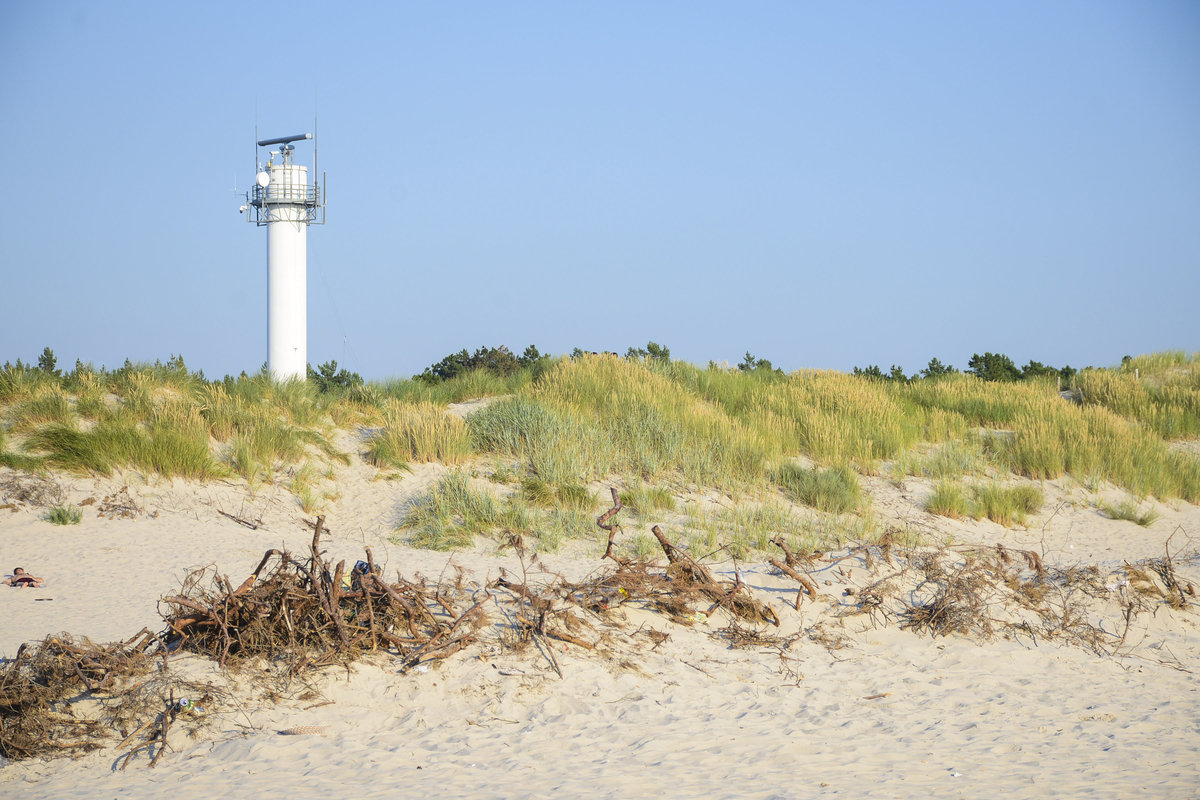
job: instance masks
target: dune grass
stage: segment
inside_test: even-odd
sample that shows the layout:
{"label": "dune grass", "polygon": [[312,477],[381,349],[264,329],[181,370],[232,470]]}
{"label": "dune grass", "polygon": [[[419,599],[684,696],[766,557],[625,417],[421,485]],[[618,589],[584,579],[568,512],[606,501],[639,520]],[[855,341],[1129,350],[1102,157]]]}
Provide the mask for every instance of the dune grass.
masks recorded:
{"label": "dune grass", "polygon": [[86,420],[98,420],[107,408],[106,397],[108,393],[108,388],[96,373],[89,371],[84,371],[72,376],[70,380],[63,382],[66,389],[73,392],[75,397],[75,411],[82,418]]}
{"label": "dune grass", "polygon": [[594,515],[582,510],[567,508],[555,508],[542,515],[533,526],[533,532],[537,539],[538,550],[545,552],[557,552],[564,542],[597,537]]}
{"label": "dune grass", "polygon": [[1075,379],[1083,404],[1103,407],[1130,420],[1135,420],[1166,440],[1200,436],[1200,353],[1188,354],[1176,351],[1135,358],[1113,370],[1084,370]]}
{"label": "dune grass", "polygon": [[1037,487],[1025,485],[1008,487],[995,484],[987,484],[974,487],[973,497],[976,516],[985,517],[1003,526],[1023,525],[1028,515],[1039,512],[1044,502],[1044,493]]}
{"label": "dune grass", "polygon": [[57,505],[48,509],[43,516],[44,519],[52,524],[59,525],[72,525],[79,524],[83,518],[83,511],[81,507],[71,506]]}
{"label": "dune grass", "polygon": [[43,459],[11,451],[8,430],[0,424],[0,467],[6,467],[16,470],[33,471],[41,467],[43,463]]}
{"label": "dune grass", "polygon": [[[263,374],[212,382],[173,361],[167,365],[128,365],[111,373],[80,368],[64,376],[25,366],[0,368],[0,464],[26,469],[40,464],[101,475],[126,466],[157,474],[202,479],[237,473],[252,483],[274,481],[317,452],[328,463],[349,461],[332,444],[337,426],[369,425],[379,429],[368,445],[367,461],[391,471],[420,460],[460,466],[478,460],[507,465],[496,473],[525,480],[517,499],[496,503],[503,520],[489,526],[544,533],[548,542],[576,535],[576,522],[597,509],[584,484],[598,479],[626,486],[626,506],[639,515],[670,510],[665,484],[681,490],[716,489],[736,497],[757,497],[771,485],[832,519],[852,513],[869,528],[855,472],[872,473],[887,461],[893,476],[916,474],[938,480],[935,508],[966,515],[979,512],[1018,525],[1031,499],[965,493],[960,482],[967,475],[1001,482],[1010,474],[1041,480],[1067,475],[1110,482],[1137,496],[1200,502],[1200,458],[1168,447],[1168,440],[1200,433],[1200,355],[1170,352],[1134,358],[1118,368],[1080,372],[1081,405],[1061,399],[1052,380],[992,384],[961,373],[934,381],[878,381],[830,371],[751,372],[645,359],[585,356],[501,377],[477,370],[441,383],[393,380],[324,395],[305,382],[276,383]],[[447,414],[444,404],[482,396],[502,396],[464,421]],[[729,520],[749,547],[770,524]],[[311,481],[292,481],[304,507],[316,508],[322,499]],[[794,466],[798,455],[816,463],[814,470]]]}
{"label": "dune grass", "polygon": [[882,534],[870,515],[858,516],[827,512],[805,513],[784,504],[768,500],[760,503],[747,503],[728,508],[704,509],[695,504],[688,504],[684,510],[685,518],[676,543],[685,545],[694,556],[744,558],[770,551],[781,552],[771,541],[779,537],[795,552],[811,552],[840,546],[848,541],[874,541]]}
{"label": "dune grass", "polygon": [[946,442],[933,448],[915,459],[913,474],[940,480],[959,478],[964,475],[979,475],[985,471],[988,465],[980,437],[969,434],[966,439]]}
{"label": "dune grass", "polygon": [[483,369],[466,371],[446,380],[435,383],[429,383],[415,379],[395,379],[368,384],[369,389],[377,394],[381,401],[388,399],[408,403],[428,403],[441,406],[483,397],[492,397],[513,394],[531,384],[548,366],[544,365],[523,367],[504,377]]}
{"label": "dune grass", "polygon": [[966,436],[967,426],[959,416],[912,402],[905,393],[885,382],[865,380],[843,373],[804,369],[785,377],[759,378],[739,372],[709,368],[703,371],[686,365],[672,366],[677,380],[751,429],[756,436],[771,443],[771,459],[802,453],[826,466],[845,465],[870,473],[880,459],[891,459],[921,443],[933,443]]}
{"label": "dune grass", "polygon": [[614,475],[629,475],[648,480],[669,474],[693,485],[718,486],[743,484],[760,476],[771,448],[767,442],[711,404],[684,390],[643,362],[632,362],[612,357],[592,356],[562,363],[510,398],[502,399],[471,415],[467,420],[476,450],[519,457],[533,474],[551,483],[577,483]]}
{"label": "dune grass", "polygon": [[78,472],[109,475],[118,467],[133,466],[151,473],[172,477],[207,479],[223,476],[228,473],[214,458],[209,448],[207,433],[201,428],[179,428],[164,424],[145,427],[121,418],[103,420],[86,432],[69,424],[55,423],[44,427],[31,434],[24,444],[28,450],[45,453],[45,461],[50,466]]}
{"label": "dune grass", "polygon": [[408,529],[406,540],[411,546],[437,550],[446,550],[471,546],[476,534],[481,534],[499,525],[503,519],[501,505],[493,495],[471,486],[468,474],[460,469],[446,474],[432,487],[412,500],[400,523],[400,529]]}
{"label": "dune grass", "polygon": [[260,482],[273,482],[274,474],[281,466],[298,462],[307,453],[307,446],[319,444],[321,439],[316,432],[293,425],[277,417],[265,416],[255,424],[240,428],[230,439],[227,459],[230,467],[252,484]]}
{"label": "dune grass", "polygon": [[828,469],[807,469],[791,463],[785,463],[775,470],[772,476],[773,481],[792,498],[803,504],[816,509],[833,513],[843,513],[856,510],[862,502],[862,492],[857,477],[848,468]]}
{"label": "dune grass", "polygon": [[670,490],[664,486],[648,486],[638,483],[618,493],[622,505],[632,513],[643,517],[653,512],[660,511],[674,511],[677,504]]}
{"label": "dune grass", "polygon": [[925,509],[933,514],[955,519],[967,518],[973,516],[973,509],[970,501],[961,484],[947,480],[937,482],[933,493],[926,503]]}
{"label": "dune grass", "polygon": [[53,376],[33,367],[25,366],[9,366],[0,370],[0,405],[9,406],[20,402],[41,388],[60,385],[60,381]]}
{"label": "dune grass", "polygon": [[1128,500],[1118,503],[1107,503],[1099,505],[1099,510],[1109,518],[1115,520],[1131,521],[1143,527],[1148,527],[1160,518],[1160,514],[1153,509],[1142,510],[1136,503]]}
{"label": "dune grass", "polygon": [[311,461],[306,461],[297,469],[293,470],[288,485],[288,489],[298,500],[303,511],[310,514],[316,512],[324,507],[323,499],[316,489],[316,483],[319,478],[316,467]]}
{"label": "dune grass", "polygon": [[65,423],[73,419],[73,411],[67,394],[61,387],[51,384],[43,384],[35,387],[20,400],[9,408],[7,416],[12,430],[16,432],[28,432],[50,423]]}
{"label": "dune grass", "polygon": [[535,476],[527,476],[521,480],[520,495],[534,506],[575,511],[591,511],[597,506],[598,500],[584,486],[577,484],[550,484]]}
{"label": "dune grass", "polygon": [[[41,415],[33,426],[34,411],[49,402],[31,390],[25,401],[9,410],[9,419],[15,412],[25,427],[32,428],[24,443],[27,452],[44,455],[47,464],[63,469],[107,475],[119,467],[133,467],[150,473],[203,480],[236,473],[253,483],[271,480],[279,466],[298,462],[311,446],[318,448],[333,460],[347,461],[347,456],[336,451],[320,427],[321,416],[311,392],[297,385],[277,385],[264,378],[248,379],[239,383],[202,385],[177,371],[128,369],[117,374],[105,388],[92,375],[75,381],[96,399],[88,409],[89,416],[79,413],[61,414],[62,403],[50,393],[43,393],[59,411]],[[102,388],[110,389],[116,401],[109,403],[103,400]],[[88,419],[92,424],[81,427],[76,419]]]}
{"label": "dune grass", "polygon": [[469,432],[461,419],[446,413],[444,409],[429,402],[407,403],[388,401],[382,410],[383,427],[372,437],[367,450],[367,460],[375,466],[406,469],[409,463],[436,462],[449,465],[462,464],[471,454]]}
{"label": "dune grass", "polygon": [[1044,493],[1039,487],[1027,485],[1005,486],[995,483],[982,484],[971,487],[969,494],[960,483],[950,481],[942,481],[935,485],[934,493],[926,503],[926,510],[934,514],[951,518],[986,518],[1006,527],[1024,524],[1028,515],[1037,513],[1044,503]]}
{"label": "dune grass", "polygon": [[683,533],[683,541],[694,555],[712,557],[724,553],[735,558],[745,558],[755,551],[765,551],[771,547],[770,540],[777,535],[791,541],[805,541],[810,528],[805,519],[788,507],[779,503],[767,502],[760,504],[747,504],[708,512],[700,511],[694,506],[689,509],[687,526]]}
{"label": "dune grass", "polygon": [[1082,406],[1062,400],[1049,384],[1002,384],[979,381],[966,375],[953,379],[919,382],[895,390],[906,392],[918,403],[960,415],[966,424],[990,430],[1002,428],[1007,433],[982,437],[984,456],[997,467],[1034,479],[1053,479],[1066,474],[1101,477],[1140,496],[1177,497],[1193,502],[1200,500],[1200,460],[1171,450],[1162,438],[1143,425],[1100,406]]}

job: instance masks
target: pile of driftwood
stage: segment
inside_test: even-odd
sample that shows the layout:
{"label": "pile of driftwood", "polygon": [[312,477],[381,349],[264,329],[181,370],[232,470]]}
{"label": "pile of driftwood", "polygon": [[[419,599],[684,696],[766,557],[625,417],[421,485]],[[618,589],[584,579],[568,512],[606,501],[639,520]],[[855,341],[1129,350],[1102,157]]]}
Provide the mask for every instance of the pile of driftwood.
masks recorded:
{"label": "pile of driftwood", "polygon": [[[501,640],[513,646],[535,642],[553,669],[562,675],[549,640],[555,640],[591,650],[596,650],[599,642],[590,639],[595,630],[587,618],[591,614],[603,618],[620,606],[630,604],[667,616],[676,623],[689,626],[709,619],[721,609],[735,619],[753,625],[780,625],[775,610],[752,595],[738,573],[734,581],[718,580],[703,564],[670,541],[659,526],[652,528],[667,560],[666,568],[646,561],[620,558],[614,550],[615,537],[621,530],[614,517],[624,508],[614,487],[611,491],[614,505],[597,520],[598,526],[609,533],[608,545],[602,559],[611,559],[617,567],[576,583],[557,578],[548,585],[535,587],[526,580],[512,580],[502,568],[500,577],[488,586],[507,624]],[[527,555],[521,538],[515,536],[507,543],[519,552],[523,566]],[[666,636],[652,636],[659,644]],[[505,591],[510,602],[500,602]]]}
{"label": "pile of driftwood", "polygon": [[697,613],[708,619],[718,610],[723,609],[736,618],[752,623],[779,624],[778,616],[772,608],[753,597],[737,572],[734,582],[719,580],[700,562],[684,550],[674,545],[658,525],[651,528],[668,562],[663,571],[646,562],[620,558],[614,551],[615,536],[621,528],[613,519],[623,509],[618,492],[614,487],[611,491],[613,506],[597,520],[598,526],[609,533],[608,544],[603,558],[614,560],[617,570],[586,585],[568,586],[568,597],[593,610],[608,608],[615,597],[621,601],[634,600],[681,623],[692,621]]}
{"label": "pile of driftwood", "polygon": [[188,576],[180,593],[164,598],[166,629],[159,634],[144,630],[127,642],[99,645],[60,634],[31,647],[22,646],[15,658],[0,667],[0,754],[11,759],[79,753],[97,749],[114,736],[123,737],[118,750],[129,748],[121,767],[140,751],[152,752],[152,767],[169,748],[168,733],[181,714],[194,720],[197,707],[208,707],[218,689],[172,677],[167,668],[172,653],[189,652],[213,658],[221,667],[258,658],[288,674],[334,664],[347,664],[369,651],[384,650],[400,655],[404,666],[447,657],[473,642],[486,619],[480,608],[490,596],[474,599],[460,586],[432,586],[402,579],[385,583],[369,549],[361,566],[347,571],[344,561],[331,565],[320,550],[324,519],[317,520],[308,558],[298,559],[283,551],[267,550],[253,573],[235,588],[226,577],[201,570]]}
{"label": "pile of driftwood", "polygon": [[[318,517],[308,555],[300,559],[283,550],[268,550],[250,575],[236,586],[222,575],[203,570],[190,574],[179,593],[163,598],[165,630],[157,634],[145,630],[126,642],[101,646],[59,635],[22,650],[0,670],[0,754],[15,759],[97,749],[113,733],[123,736],[122,747],[133,746],[125,761],[140,749],[154,750],[153,763],[167,750],[170,725],[185,708],[175,699],[179,683],[163,679],[171,653],[192,651],[225,666],[259,659],[292,675],[308,669],[348,663],[373,650],[398,655],[402,669],[448,657],[475,642],[489,622],[488,607],[497,610],[501,644],[538,643],[558,671],[549,639],[592,649],[591,626],[582,616],[603,615],[620,604],[635,603],[689,625],[723,610],[746,623],[778,625],[773,609],[753,597],[741,580],[721,581],[684,551],[674,546],[660,528],[653,529],[667,558],[666,568],[613,555],[612,538],[620,527],[610,521],[622,507],[614,489],[614,507],[598,521],[611,534],[607,554],[617,568],[577,584],[560,580],[538,588],[503,575],[484,590],[463,586],[462,580],[432,585],[423,580],[385,581],[369,547],[364,561],[348,569],[345,560],[332,564],[320,550],[325,519]],[[102,714],[83,715],[75,704],[82,699],[101,701]],[[206,702],[205,688],[192,686],[192,694]],[[152,669],[159,678],[134,682]]]}
{"label": "pile of driftwood", "polygon": [[[596,521],[609,537],[603,559],[616,565],[575,583],[555,576],[538,584],[505,573],[484,588],[464,584],[462,576],[432,584],[422,579],[385,581],[369,547],[359,564],[331,563],[320,550],[325,519],[317,518],[308,555],[301,558],[279,550],[267,550],[253,572],[239,585],[203,569],[188,577],[179,593],[162,599],[166,627],[160,634],[144,630],[126,642],[106,645],[51,636],[0,667],[0,754],[12,759],[75,753],[100,748],[106,736],[121,735],[126,765],[137,752],[152,753],[151,766],[170,748],[167,737],[179,715],[190,715],[196,706],[177,697],[191,697],[208,709],[218,689],[173,678],[167,666],[172,654],[185,651],[209,657],[221,666],[257,664],[286,677],[318,667],[347,664],[374,650],[398,656],[401,670],[450,656],[478,641],[491,626],[494,644],[513,648],[534,643],[561,675],[553,641],[600,651],[595,621],[612,622],[612,610],[630,603],[689,626],[723,613],[730,625],[720,633],[734,646],[790,645],[801,636],[834,647],[818,623],[778,639],[778,612],[751,592],[735,567],[733,580],[721,580],[656,526],[652,529],[665,557],[665,564],[623,558],[613,549],[622,505],[614,488],[612,507]],[[1070,639],[1105,655],[1119,652],[1126,636],[1094,626],[1087,615],[1098,597],[1125,618],[1125,632],[1135,615],[1146,608],[1194,606],[1195,588],[1177,574],[1171,555],[1103,574],[1096,568],[1046,569],[1036,553],[999,547],[919,550],[898,547],[887,537],[834,554],[793,552],[781,538],[774,541],[784,556],[769,563],[797,584],[795,604],[820,597],[831,618],[866,615],[873,624],[894,624],[934,636],[963,635],[984,639],[999,633]],[[656,648],[667,634],[653,631]],[[520,539],[511,541],[526,562]]]}
{"label": "pile of driftwood", "polygon": [[[127,681],[149,671],[154,663],[153,653],[162,649],[155,634],[144,630],[128,641],[98,646],[87,640],[76,641],[67,635],[50,636],[34,647],[21,646],[16,656],[0,670],[0,754],[13,760],[39,755],[85,752],[99,748],[107,732],[120,726],[131,710],[122,699],[134,700],[137,692],[128,692]],[[83,717],[72,712],[72,701],[84,695],[98,702],[104,711],[95,717]]]}
{"label": "pile of driftwood", "polygon": [[367,652],[393,648],[403,659],[406,666],[451,655],[470,644],[486,620],[479,608],[488,598],[463,603],[459,592],[400,579],[391,584],[382,578],[370,548],[366,548],[366,559],[348,571],[345,560],[332,565],[322,554],[320,544],[325,518],[316,520],[309,556],[302,560],[280,550],[267,550],[253,573],[236,588],[223,575],[212,576],[211,585],[205,586],[205,570],[190,575],[181,593],[164,598],[169,645],[211,657],[224,667],[229,661],[258,657],[274,661],[284,659],[291,674],[309,668],[349,663]]}
{"label": "pile of driftwood", "polygon": [[[866,614],[878,625],[892,624],[933,637],[955,635],[986,641],[998,636],[1061,641],[1085,647],[1102,656],[1117,655],[1126,647],[1130,626],[1139,613],[1164,605],[1178,610],[1194,605],[1195,587],[1178,576],[1169,546],[1165,557],[1124,564],[1105,572],[1095,565],[1048,569],[1036,551],[1003,547],[952,547],[933,550],[881,549],[877,544],[852,548],[840,561],[858,557],[873,579],[857,590],[848,589],[839,616]],[[1105,627],[1103,617],[1110,617],[1116,624]]]}
{"label": "pile of driftwood", "polygon": [[38,507],[47,507],[66,504],[68,495],[64,487],[49,475],[39,473],[5,470],[0,476],[0,508],[6,508],[15,511],[20,503]]}

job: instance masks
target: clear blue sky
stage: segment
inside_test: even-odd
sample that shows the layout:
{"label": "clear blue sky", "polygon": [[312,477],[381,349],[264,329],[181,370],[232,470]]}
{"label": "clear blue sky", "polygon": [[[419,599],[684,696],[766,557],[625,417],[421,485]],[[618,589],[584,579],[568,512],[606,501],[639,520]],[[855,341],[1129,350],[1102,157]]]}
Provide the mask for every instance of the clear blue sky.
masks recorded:
{"label": "clear blue sky", "polygon": [[895,363],[914,373],[934,355],[962,369],[974,351],[1076,366],[1114,364],[1125,354],[1200,346],[1200,2],[1176,2],[501,2],[364,4],[102,3],[51,2],[0,4],[0,212],[0,359],[34,359],[48,345],[68,367],[77,359],[110,366],[180,354],[211,377],[257,369],[266,358],[266,233],[239,217],[240,194],[253,180],[255,123],[262,137],[302,133],[319,113],[320,168],[328,173],[328,225],[309,230],[309,361],[336,360],[369,378],[410,375],[452,351],[484,345],[620,351],[655,340],[690,362],[738,361],[747,349],[787,369]]}

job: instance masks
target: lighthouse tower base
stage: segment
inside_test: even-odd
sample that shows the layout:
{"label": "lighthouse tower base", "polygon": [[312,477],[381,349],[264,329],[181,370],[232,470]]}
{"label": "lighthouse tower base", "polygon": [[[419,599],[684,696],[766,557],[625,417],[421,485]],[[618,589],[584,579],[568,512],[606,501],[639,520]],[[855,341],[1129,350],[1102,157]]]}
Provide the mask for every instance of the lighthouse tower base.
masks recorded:
{"label": "lighthouse tower base", "polygon": [[[307,376],[307,331],[306,326],[307,304],[306,281],[306,225],[304,221],[288,219],[275,219],[268,225],[267,248],[268,272],[268,369],[273,378],[280,381],[293,379],[304,380]],[[279,208],[276,212],[287,212],[287,208]]]}

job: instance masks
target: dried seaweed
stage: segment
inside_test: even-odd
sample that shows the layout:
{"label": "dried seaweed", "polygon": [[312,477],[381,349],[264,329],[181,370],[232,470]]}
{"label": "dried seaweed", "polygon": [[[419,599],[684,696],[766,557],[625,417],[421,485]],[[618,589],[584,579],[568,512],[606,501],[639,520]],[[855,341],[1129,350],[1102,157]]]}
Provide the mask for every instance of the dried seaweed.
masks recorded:
{"label": "dried seaweed", "polygon": [[136,503],[130,494],[127,486],[123,486],[121,489],[106,496],[101,500],[97,508],[99,516],[109,519],[133,519],[144,513],[142,508]]}
{"label": "dried seaweed", "polygon": [[6,472],[0,475],[0,499],[6,503],[19,502],[38,507],[47,507],[63,505],[67,502],[68,496],[64,487],[49,475],[40,473],[16,472]]}

